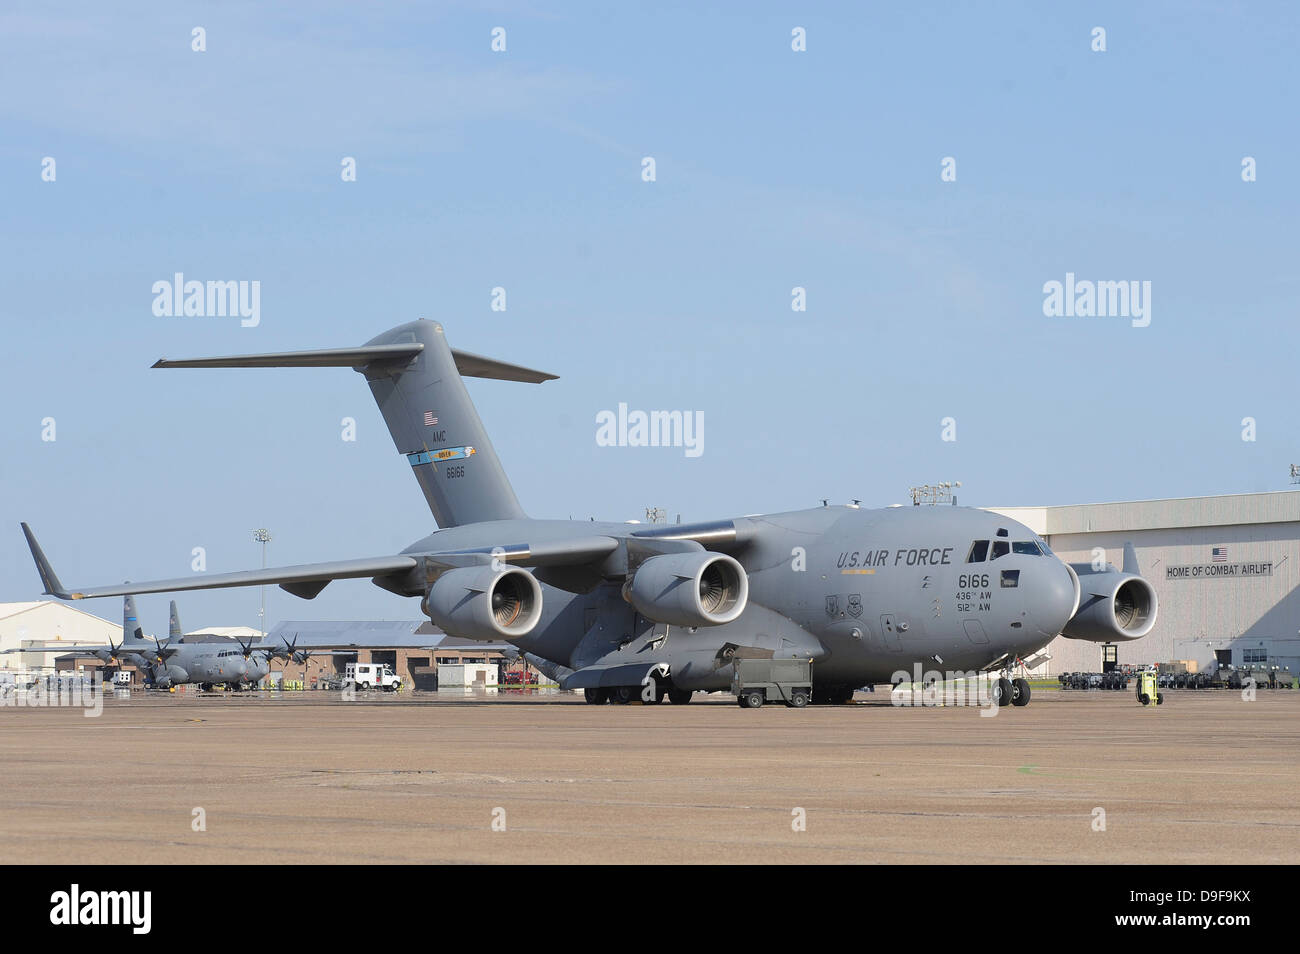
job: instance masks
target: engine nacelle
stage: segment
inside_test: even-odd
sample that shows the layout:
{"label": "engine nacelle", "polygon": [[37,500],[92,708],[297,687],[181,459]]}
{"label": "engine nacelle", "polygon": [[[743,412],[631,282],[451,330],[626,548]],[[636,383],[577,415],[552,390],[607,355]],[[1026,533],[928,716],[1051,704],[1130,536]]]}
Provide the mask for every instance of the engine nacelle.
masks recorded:
{"label": "engine nacelle", "polygon": [[688,627],[713,626],[733,621],[745,610],[748,594],[748,576],[738,561],[724,554],[705,552],[687,552],[658,555],[645,560],[623,588],[624,598],[643,616],[653,621]]}
{"label": "engine nacelle", "polygon": [[1133,640],[1146,635],[1155,624],[1158,612],[1158,599],[1152,586],[1141,576],[1112,569],[1101,572],[1081,571],[1076,564],[1081,592],[1077,611],[1061,632],[1067,637],[1098,642]]}
{"label": "engine nacelle", "polygon": [[525,636],[535,627],[541,616],[542,596],[540,585],[530,573],[517,568],[495,571],[487,566],[452,569],[442,574],[430,587],[420,607],[434,624],[450,634],[478,640],[509,640]]}

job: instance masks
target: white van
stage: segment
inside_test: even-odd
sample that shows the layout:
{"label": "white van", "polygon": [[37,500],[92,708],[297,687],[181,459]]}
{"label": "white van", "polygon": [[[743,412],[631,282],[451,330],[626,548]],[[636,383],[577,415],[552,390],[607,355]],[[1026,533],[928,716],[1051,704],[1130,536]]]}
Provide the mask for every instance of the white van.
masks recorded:
{"label": "white van", "polygon": [[402,680],[388,664],[366,663],[346,663],[345,680],[352,683],[359,689],[368,690],[372,688],[380,688],[386,691],[400,691],[402,684]]}

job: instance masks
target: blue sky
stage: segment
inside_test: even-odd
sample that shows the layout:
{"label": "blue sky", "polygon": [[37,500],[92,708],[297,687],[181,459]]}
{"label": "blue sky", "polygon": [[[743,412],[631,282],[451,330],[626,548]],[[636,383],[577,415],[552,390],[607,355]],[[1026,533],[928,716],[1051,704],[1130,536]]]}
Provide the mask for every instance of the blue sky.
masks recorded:
{"label": "blue sky", "polygon": [[[816,505],[822,497],[887,506],[919,483],[961,479],[963,504],[1028,505],[1285,489],[1300,450],[1294,391],[1298,316],[1297,13],[1290,3],[828,4],[375,4],[54,4],[0,13],[0,323],[0,584],[0,600],[37,599],[40,587],[16,523],[31,521],[65,582],[88,585],[186,574],[196,545],[213,573],[258,565],[250,527],[269,526],[273,565],[394,552],[434,527],[360,377],[347,370],[150,372],[155,358],[352,345],[416,316],[442,320],[452,345],[560,374],[543,386],[472,380],[470,389],[524,507],[532,516],[631,519],[655,504],[688,521]],[[1069,272],[1086,279],[1151,281],[1151,321],[1045,318],[1042,285]],[[261,320],[154,317],[151,285],[180,271],[189,278],[261,282]],[[595,414],[618,406],[703,412],[706,449],[597,447]],[[268,589],[268,618],[414,618],[419,609],[364,582],[337,582],[311,603]],[[256,624],[256,589],[180,595],[186,625]],[[165,627],[166,595],[140,599],[146,630]],[[342,157],[356,157],[357,182],[340,181]],[[790,310],[792,287],[807,288],[807,312]],[[490,310],[492,287],[507,289],[507,311]],[[1242,157],[1256,158],[1258,181],[1242,182]],[[807,29],[807,52],[790,50],[793,27]],[[344,416],[357,419],[357,441],[339,439]],[[957,181],[939,181],[945,156],[956,158]],[[941,419],[956,418],[957,441],[941,441]],[[656,158],[657,181],[641,181],[643,156]],[[1107,51],[1091,51],[1093,27],[1105,27]],[[206,52],[191,51],[193,27],[206,29]],[[116,619],[116,599],[83,607]],[[56,181],[41,181],[42,158],[56,159]],[[1242,418],[1256,418],[1257,440],[1242,441]],[[506,28],[506,52],[489,49],[496,26]],[[45,417],[55,418],[57,440],[41,440]]]}

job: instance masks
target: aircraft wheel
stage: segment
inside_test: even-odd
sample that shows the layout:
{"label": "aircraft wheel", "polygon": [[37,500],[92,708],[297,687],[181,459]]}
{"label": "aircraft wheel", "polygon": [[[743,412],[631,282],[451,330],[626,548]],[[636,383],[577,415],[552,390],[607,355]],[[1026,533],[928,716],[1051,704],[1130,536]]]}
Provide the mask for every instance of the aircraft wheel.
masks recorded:
{"label": "aircraft wheel", "polygon": [[584,697],[587,704],[598,705],[602,705],[609,701],[607,689],[597,687],[584,689]]}
{"label": "aircraft wheel", "polygon": [[1014,706],[1021,707],[1028,705],[1031,697],[1031,688],[1027,680],[1022,678],[1018,678],[1012,681],[1012,699]]}
{"label": "aircraft wheel", "polygon": [[639,700],[639,691],[637,687],[619,686],[609,690],[610,694],[610,700],[616,704],[627,704],[634,701]]}
{"label": "aircraft wheel", "polygon": [[1008,705],[1012,702],[1012,697],[1013,689],[1010,681],[1004,678],[998,678],[991,687],[994,700],[999,707],[1004,707]]}
{"label": "aircraft wheel", "polygon": [[741,706],[745,708],[756,709],[762,707],[765,701],[763,692],[758,690],[751,690],[742,694],[739,701]]}
{"label": "aircraft wheel", "polygon": [[807,706],[809,702],[809,697],[807,692],[802,690],[796,690],[791,695],[791,697],[787,705],[793,708],[803,708]]}
{"label": "aircraft wheel", "polygon": [[689,690],[671,689],[667,693],[667,697],[670,703],[674,705],[685,705],[691,702],[693,695],[693,691]]}

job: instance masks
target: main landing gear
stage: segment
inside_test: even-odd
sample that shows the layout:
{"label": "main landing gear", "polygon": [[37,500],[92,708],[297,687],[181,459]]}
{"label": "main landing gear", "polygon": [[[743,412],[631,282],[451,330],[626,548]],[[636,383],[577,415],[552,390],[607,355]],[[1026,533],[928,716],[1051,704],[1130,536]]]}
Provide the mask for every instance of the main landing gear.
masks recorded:
{"label": "main landing gear", "polygon": [[1028,705],[1031,695],[1031,689],[1027,680],[1020,677],[1009,679],[1004,676],[1000,676],[989,685],[991,696],[997,706],[1002,707],[1009,705],[1020,707]]}
{"label": "main landing gear", "polygon": [[853,687],[832,686],[823,688],[815,688],[813,695],[813,702],[817,704],[834,705],[846,705],[852,703],[855,690]]}
{"label": "main landing gear", "polygon": [[[644,689],[640,686],[622,686],[618,687],[584,688],[585,703],[593,705],[643,703],[648,702],[642,695]],[[654,697],[648,704],[660,704],[666,699],[673,705],[688,705],[693,697],[694,691],[669,688],[656,680]]]}

